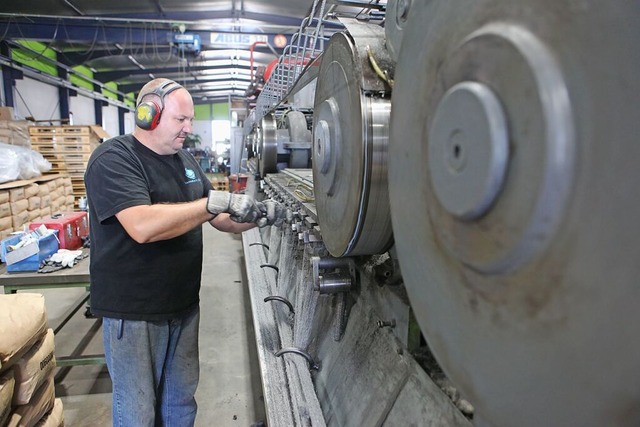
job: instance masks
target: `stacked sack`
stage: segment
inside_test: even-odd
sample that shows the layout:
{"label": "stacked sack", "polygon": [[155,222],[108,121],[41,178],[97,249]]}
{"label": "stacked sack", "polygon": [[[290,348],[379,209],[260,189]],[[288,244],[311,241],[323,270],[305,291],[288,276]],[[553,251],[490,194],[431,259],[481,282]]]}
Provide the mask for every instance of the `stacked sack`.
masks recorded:
{"label": "stacked sack", "polygon": [[8,182],[0,185],[0,240],[10,236],[12,232],[21,230],[30,223],[42,218],[48,218],[53,214],[64,212],[73,212],[75,200],[73,193],[72,181],[67,175],[51,175],[34,179]]}
{"label": "stacked sack", "polygon": [[17,427],[30,427],[34,426],[59,427],[64,425],[62,400],[55,398],[54,386],[55,350],[53,329],[47,328],[47,321],[44,298],[41,294],[21,293],[20,294],[0,295],[0,426]]}
{"label": "stacked sack", "polygon": [[0,190],[0,240],[1,240],[7,237],[14,231],[13,226],[13,222],[11,214],[10,199],[10,195],[9,191],[5,190]]}
{"label": "stacked sack", "polygon": [[32,123],[27,121],[7,120],[0,120],[0,141],[11,145],[20,146],[31,149],[31,144],[29,131],[29,127]]}

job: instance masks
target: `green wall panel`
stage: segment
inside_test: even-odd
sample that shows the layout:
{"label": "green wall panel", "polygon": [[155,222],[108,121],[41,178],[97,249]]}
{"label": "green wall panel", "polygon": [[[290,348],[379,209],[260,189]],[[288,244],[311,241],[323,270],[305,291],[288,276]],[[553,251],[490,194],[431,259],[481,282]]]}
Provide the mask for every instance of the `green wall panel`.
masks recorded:
{"label": "green wall panel", "polygon": [[[81,87],[93,91],[93,83],[73,74],[70,74],[69,79],[72,84],[76,86]],[[93,72],[88,67],[82,66],[73,67],[73,70],[92,79],[93,79]]]}
{"label": "green wall panel", "polygon": [[195,111],[195,120],[212,120],[213,118],[212,108],[212,104],[198,104],[200,105],[195,105],[194,109]]}
{"label": "green wall panel", "polygon": [[[118,87],[116,83],[114,82],[108,82],[106,83],[105,84],[106,88],[102,88],[102,94],[107,97],[111,99],[117,100],[118,98],[117,93],[113,92],[117,91]],[[113,91],[112,91],[108,89],[112,89]]]}
{"label": "green wall panel", "polygon": [[229,118],[229,106],[228,102],[224,102],[226,103],[217,103],[213,104],[213,119],[216,120],[228,120]]}
{"label": "green wall panel", "polygon": [[[57,68],[53,65],[48,63],[41,59],[39,59],[36,53],[21,50],[18,48],[12,48],[11,56],[15,61],[53,76],[58,76]],[[57,60],[57,56],[56,52],[41,43],[33,41],[18,41],[18,43],[25,47],[41,54],[42,55],[52,59]]]}
{"label": "green wall panel", "polygon": [[124,99],[124,103],[132,107],[135,107],[135,103],[136,97],[135,98],[136,93],[135,92],[131,92],[126,94],[127,97]]}
{"label": "green wall panel", "polygon": [[229,106],[227,102],[224,103],[202,104],[195,105],[195,120],[229,120]]}

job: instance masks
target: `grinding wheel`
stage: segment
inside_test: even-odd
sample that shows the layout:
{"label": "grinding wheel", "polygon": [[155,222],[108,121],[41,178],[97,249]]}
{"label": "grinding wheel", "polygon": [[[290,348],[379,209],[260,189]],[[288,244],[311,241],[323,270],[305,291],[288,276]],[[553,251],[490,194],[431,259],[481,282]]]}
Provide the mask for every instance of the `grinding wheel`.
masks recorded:
{"label": "grinding wheel", "polygon": [[351,255],[383,253],[391,244],[392,235],[387,186],[387,151],[389,111],[390,107],[389,90],[384,83],[372,70],[367,57],[367,45],[381,62],[388,57],[384,45],[383,31],[379,26],[361,25],[351,29],[353,33],[338,33],[333,36],[323,54],[317,83],[314,106],[312,158],[316,206],[323,240],[329,252],[336,257]]}
{"label": "grinding wheel", "polygon": [[277,172],[277,127],[274,115],[271,113],[264,116],[260,122],[258,135],[259,139],[257,148],[259,163],[259,169],[260,177],[264,177],[269,173],[273,173]]}
{"label": "grinding wheel", "polygon": [[402,273],[414,312],[429,344],[442,368],[476,409],[476,424],[496,426],[640,426],[640,311],[637,307],[640,297],[640,226],[640,167],[640,107],[639,2],[566,1],[446,0],[412,4],[397,64],[391,116],[389,180],[393,227]]}

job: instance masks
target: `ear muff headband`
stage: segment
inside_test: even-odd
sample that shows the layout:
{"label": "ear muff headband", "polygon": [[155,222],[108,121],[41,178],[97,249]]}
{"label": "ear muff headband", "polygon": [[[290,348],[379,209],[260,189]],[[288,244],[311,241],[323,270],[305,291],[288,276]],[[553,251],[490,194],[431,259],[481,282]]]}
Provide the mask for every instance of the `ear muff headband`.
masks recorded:
{"label": "ear muff headband", "polygon": [[[158,86],[156,89],[144,95],[143,96],[135,111],[135,124],[142,129],[149,130],[154,130],[158,125],[164,105],[164,97],[170,93],[183,87],[174,81],[167,81]],[[144,98],[153,94],[157,95],[160,99],[160,104],[154,101],[144,101]]]}

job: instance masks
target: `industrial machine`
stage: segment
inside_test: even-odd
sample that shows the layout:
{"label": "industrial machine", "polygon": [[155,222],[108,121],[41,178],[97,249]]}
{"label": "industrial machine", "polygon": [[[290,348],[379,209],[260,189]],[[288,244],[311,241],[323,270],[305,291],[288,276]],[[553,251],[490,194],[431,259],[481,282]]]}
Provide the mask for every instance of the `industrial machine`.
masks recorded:
{"label": "industrial machine", "polygon": [[[640,285],[640,245],[638,173],[640,124],[639,79],[640,6],[633,2],[462,0],[397,0],[353,6],[356,2],[336,2],[342,9],[318,1],[274,70],[244,127],[249,166],[255,178],[247,190],[286,203],[291,217],[283,227],[246,231],[243,238],[269,426],[640,426]],[[295,98],[305,88],[313,88],[313,108]]]}

